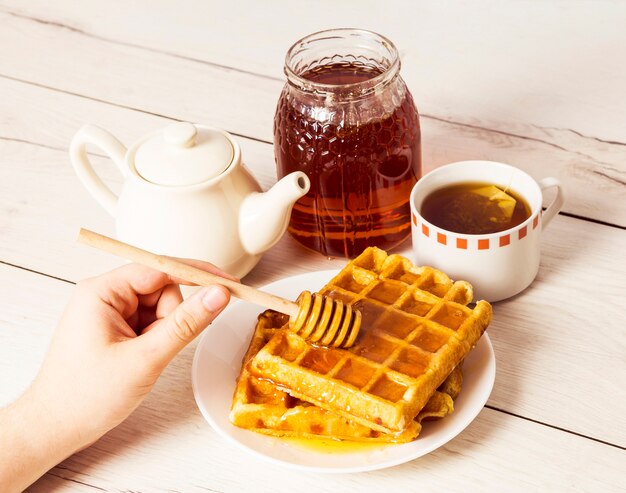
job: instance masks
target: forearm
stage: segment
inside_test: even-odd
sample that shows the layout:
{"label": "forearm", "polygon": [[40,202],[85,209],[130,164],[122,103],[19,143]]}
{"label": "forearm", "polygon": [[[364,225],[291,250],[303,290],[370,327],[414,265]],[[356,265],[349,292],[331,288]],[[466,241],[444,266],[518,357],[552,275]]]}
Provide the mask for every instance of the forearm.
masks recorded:
{"label": "forearm", "polygon": [[35,397],[30,389],[16,402],[0,411],[0,486],[2,491],[18,492],[23,490],[51,468],[66,458],[81,447],[79,437],[71,436],[66,423],[61,423],[52,411],[46,408],[46,403]]}

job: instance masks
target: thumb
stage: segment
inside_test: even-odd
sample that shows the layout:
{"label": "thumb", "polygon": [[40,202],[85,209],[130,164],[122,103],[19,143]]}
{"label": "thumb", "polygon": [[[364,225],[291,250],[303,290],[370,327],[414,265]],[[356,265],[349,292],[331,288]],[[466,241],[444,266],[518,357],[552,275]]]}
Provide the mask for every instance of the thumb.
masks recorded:
{"label": "thumb", "polygon": [[180,351],[206,328],[226,306],[230,299],[230,293],[224,286],[214,285],[203,288],[182,302],[177,308],[139,339],[143,339],[150,347],[152,355],[164,366]]}

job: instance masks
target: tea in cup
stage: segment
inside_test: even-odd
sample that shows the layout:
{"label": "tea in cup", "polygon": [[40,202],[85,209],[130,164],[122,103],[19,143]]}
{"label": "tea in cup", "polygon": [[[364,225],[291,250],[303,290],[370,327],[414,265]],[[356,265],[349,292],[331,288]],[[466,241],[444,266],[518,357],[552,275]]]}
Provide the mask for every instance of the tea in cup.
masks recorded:
{"label": "tea in cup", "polygon": [[[487,161],[463,161],[438,168],[424,176],[414,187],[411,194],[412,230],[413,248],[417,264],[432,266],[443,271],[454,279],[462,279],[472,283],[475,298],[494,302],[508,298],[520,292],[530,285],[539,271],[541,233],[563,206],[564,198],[562,187],[556,178],[545,178],[537,182],[524,171],[506,164]],[[556,196],[546,210],[542,212],[543,190],[552,187],[557,189]]]}

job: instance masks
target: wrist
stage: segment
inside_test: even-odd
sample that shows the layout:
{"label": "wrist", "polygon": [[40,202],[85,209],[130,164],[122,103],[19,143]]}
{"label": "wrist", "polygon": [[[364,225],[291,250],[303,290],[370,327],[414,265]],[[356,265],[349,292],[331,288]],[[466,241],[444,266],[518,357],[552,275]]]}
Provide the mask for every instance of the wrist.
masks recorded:
{"label": "wrist", "polygon": [[21,491],[54,466],[86,445],[81,443],[80,438],[71,433],[66,423],[57,422],[58,416],[48,408],[46,401],[35,395],[35,391],[31,388],[14,403],[0,411],[0,441],[3,445],[0,449],[0,483],[6,486],[8,491]]}

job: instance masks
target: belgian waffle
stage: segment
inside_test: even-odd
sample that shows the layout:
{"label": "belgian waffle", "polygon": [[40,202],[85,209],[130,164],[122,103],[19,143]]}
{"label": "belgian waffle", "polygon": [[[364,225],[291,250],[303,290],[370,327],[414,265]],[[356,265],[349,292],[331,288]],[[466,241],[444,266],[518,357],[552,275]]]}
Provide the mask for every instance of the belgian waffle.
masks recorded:
{"label": "belgian waffle", "polygon": [[264,345],[280,330],[287,330],[288,316],[267,309],[260,315],[248,350],[244,358],[233,399],[230,420],[234,425],[269,435],[307,438],[316,437],[358,441],[403,443],[414,439],[421,430],[421,420],[441,418],[453,412],[453,400],[461,389],[462,375],[460,368],[456,368],[407,429],[400,433],[390,434],[379,432],[340,415],[323,409],[291,396],[278,388],[270,381],[258,378],[250,374],[247,364]]}
{"label": "belgian waffle", "polygon": [[472,299],[472,286],[463,281],[452,282],[448,276],[433,268],[415,266],[407,259],[398,255],[388,255],[382,250],[371,247],[349,263],[320,292],[354,306],[362,312],[363,320],[357,342],[349,349],[324,348],[311,345],[297,335],[279,330],[251,360],[248,367],[253,376],[271,381],[292,396],[338,414],[372,429],[385,433],[398,433],[408,428],[435,391],[475,345],[491,320],[491,304],[481,300],[472,308],[466,306]]}

